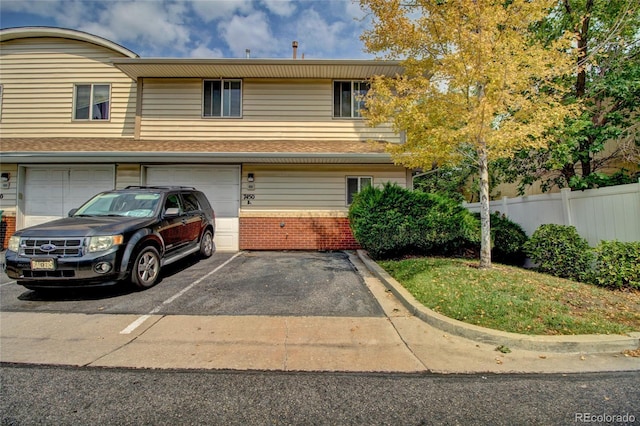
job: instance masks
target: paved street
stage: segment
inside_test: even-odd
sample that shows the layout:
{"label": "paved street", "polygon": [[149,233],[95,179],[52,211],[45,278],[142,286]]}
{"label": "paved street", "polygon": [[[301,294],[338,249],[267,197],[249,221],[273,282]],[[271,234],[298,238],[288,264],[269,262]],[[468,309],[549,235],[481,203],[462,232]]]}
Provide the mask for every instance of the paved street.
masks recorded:
{"label": "paved street", "polygon": [[0,405],[3,425],[53,424],[60,425],[92,424],[111,425],[349,425],[561,425],[580,424],[575,416],[632,416],[636,422],[588,422],[592,424],[640,424],[640,372],[563,375],[459,375],[255,372],[148,370],[22,366],[5,366],[1,368],[3,390]]}

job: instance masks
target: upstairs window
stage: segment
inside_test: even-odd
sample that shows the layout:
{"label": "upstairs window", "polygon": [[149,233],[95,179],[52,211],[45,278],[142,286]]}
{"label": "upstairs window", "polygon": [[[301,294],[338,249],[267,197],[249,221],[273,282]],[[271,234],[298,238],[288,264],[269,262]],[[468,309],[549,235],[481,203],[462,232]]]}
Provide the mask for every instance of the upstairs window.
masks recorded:
{"label": "upstairs window", "polygon": [[242,84],[242,80],[205,80],[204,84],[203,117],[241,117]]}
{"label": "upstairs window", "polygon": [[74,90],[74,120],[109,120],[110,116],[110,85],[106,84],[76,84]]}
{"label": "upstairs window", "polygon": [[373,178],[370,176],[347,176],[346,191],[347,205],[351,204],[355,195],[362,190],[373,185]]}
{"label": "upstairs window", "polygon": [[361,112],[365,107],[365,97],[370,87],[370,83],[363,81],[334,81],[334,111],[333,116],[337,118],[358,118],[362,116]]}

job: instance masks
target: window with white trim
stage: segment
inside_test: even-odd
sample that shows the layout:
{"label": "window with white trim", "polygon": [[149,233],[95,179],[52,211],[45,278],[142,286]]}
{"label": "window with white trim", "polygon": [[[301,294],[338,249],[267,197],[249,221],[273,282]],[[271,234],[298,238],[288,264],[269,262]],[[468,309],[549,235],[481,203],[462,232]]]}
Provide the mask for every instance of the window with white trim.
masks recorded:
{"label": "window with white trim", "polygon": [[221,80],[204,80],[203,87],[203,117],[241,117],[242,111],[242,80],[231,80],[223,79]]}
{"label": "window with white trim", "polygon": [[351,204],[355,195],[365,188],[372,186],[373,182],[373,178],[370,176],[347,176],[346,181],[346,195],[347,205]]}
{"label": "window with white trim", "polygon": [[366,81],[334,81],[334,97],[333,95],[334,109],[333,116],[337,118],[357,118],[362,117],[361,112],[365,107],[365,98],[370,88],[370,83]]}
{"label": "window with white trim", "polygon": [[74,107],[73,120],[110,120],[110,84],[76,84],[74,87]]}

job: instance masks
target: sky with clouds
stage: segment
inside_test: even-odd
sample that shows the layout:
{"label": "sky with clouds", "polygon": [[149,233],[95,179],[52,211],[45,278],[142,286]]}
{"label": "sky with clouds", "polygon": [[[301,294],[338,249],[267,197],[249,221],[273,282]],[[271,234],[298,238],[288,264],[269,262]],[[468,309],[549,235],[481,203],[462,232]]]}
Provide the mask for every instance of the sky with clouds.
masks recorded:
{"label": "sky with clouds", "polygon": [[365,17],[357,1],[346,0],[115,0],[0,0],[0,27],[5,28],[28,26],[50,26],[74,29],[100,36],[126,47],[142,57],[244,58],[248,48],[254,58],[290,58],[292,54],[292,40],[299,41],[298,55],[310,59],[366,59],[374,57],[364,52],[360,36],[367,25]]}

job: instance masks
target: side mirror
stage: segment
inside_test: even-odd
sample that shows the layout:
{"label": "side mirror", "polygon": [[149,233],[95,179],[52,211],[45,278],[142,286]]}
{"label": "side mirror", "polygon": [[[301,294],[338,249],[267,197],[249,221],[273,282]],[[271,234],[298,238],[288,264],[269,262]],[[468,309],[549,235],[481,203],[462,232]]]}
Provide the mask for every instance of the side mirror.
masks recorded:
{"label": "side mirror", "polygon": [[68,213],[68,217],[72,217],[78,210],[78,208],[75,208],[71,209]]}
{"label": "side mirror", "polygon": [[180,214],[179,208],[167,208],[165,211],[165,216],[176,216]]}

